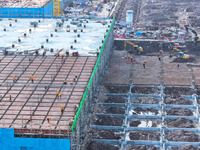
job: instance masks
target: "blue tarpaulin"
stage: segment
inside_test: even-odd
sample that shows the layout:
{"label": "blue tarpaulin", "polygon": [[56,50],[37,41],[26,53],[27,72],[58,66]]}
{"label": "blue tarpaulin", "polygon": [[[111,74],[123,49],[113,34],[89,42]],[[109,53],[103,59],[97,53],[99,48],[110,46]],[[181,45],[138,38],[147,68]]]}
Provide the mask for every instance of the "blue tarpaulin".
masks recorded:
{"label": "blue tarpaulin", "polygon": [[14,129],[0,129],[0,150],[70,150],[70,140],[68,139],[53,139],[47,138],[49,139],[43,138],[18,138],[14,137]]}

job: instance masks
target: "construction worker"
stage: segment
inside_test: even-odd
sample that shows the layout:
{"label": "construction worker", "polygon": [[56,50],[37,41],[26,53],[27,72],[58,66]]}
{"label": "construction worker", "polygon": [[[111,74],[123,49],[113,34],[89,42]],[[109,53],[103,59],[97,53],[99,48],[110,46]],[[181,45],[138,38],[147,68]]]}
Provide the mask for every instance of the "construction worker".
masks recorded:
{"label": "construction worker", "polygon": [[63,84],[67,84],[67,82],[65,80]]}
{"label": "construction worker", "polygon": [[125,56],[125,59],[127,59],[127,56]]}
{"label": "construction worker", "polygon": [[64,58],[64,54],[62,54],[61,58],[63,59]]}
{"label": "construction worker", "polygon": [[69,123],[70,128],[73,124],[73,120],[70,120]]}
{"label": "construction worker", "polygon": [[31,78],[32,84],[34,81],[33,80],[33,76],[31,76]]}
{"label": "construction worker", "polygon": [[11,102],[11,100],[12,97],[10,93],[9,98]]}
{"label": "construction worker", "polygon": [[130,57],[131,62],[133,58],[134,57]]}
{"label": "construction worker", "polygon": [[76,78],[74,77],[73,79],[75,83],[76,79]]}
{"label": "construction worker", "polygon": [[144,63],[146,64],[147,61],[145,59]]}
{"label": "construction worker", "polygon": [[15,77],[13,75],[13,83],[15,83]]}
{"label": "construction worker", "polygon": [[63,114],[64,109],[62,104],[61,109],[61,114]]}
{"label": "construction worker", "polygon": [[32,122],[32,117],[31,117],[28,119],[28,124],[31,120]]}
{"label": "construction worker", "polygon": [[74,104],[74,111],[76,112],[78,108],[78,105]]}
{"label": "construction worker", "polygon": [[178,70],[180,66],[178,65],[180,64],[177,64],[177,68]]}
{"label": "construction worker", "polygon": [[60,55],[60,53],[58,53],[58,58]]}
{"label": "construction worker", "polygon": [[59,96],[59,90],[57,90],[57,96]]}
{"label": "construction worker", "polygon": [[59,98],[61,98],[61,94],[59,93],[58,97],[59,95]]}
{"label": "construction worker", "polygon": [[70,85],[73,85],[73,82],[70,82]]}
{"label": "construction worker", "polygon": [[47,117],[47,121],[49,122],[50,121],[50,117]]}
{"label": "construction worker", "polygon": [[43,56],[47,55],[46,54],[46,50],[43,51]]}
{"label": "construction worker", "polygon": [[77,74],[76,73],[75,78],[77,78]]}

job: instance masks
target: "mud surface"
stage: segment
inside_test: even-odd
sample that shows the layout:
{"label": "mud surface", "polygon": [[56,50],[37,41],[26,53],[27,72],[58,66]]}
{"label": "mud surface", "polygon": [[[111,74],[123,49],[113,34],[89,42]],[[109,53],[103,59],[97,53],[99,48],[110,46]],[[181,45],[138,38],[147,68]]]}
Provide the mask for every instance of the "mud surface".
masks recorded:
{"label": "mud surface", "polygon": [[186,142],[199,142],[199,138],[198,134],[194,133],[195,132],[181,130],[177,130],[175,131],[171,131],[168,133],[168,137],[167,137],[169,141],[173,141]]}
{"label": "mud surface", "polygon": [[161,150],[159,149],[161,148],[150,145],[134,145],[129,147],[125,150]]}
{"label": "mud surface", "polygon": [[125,109],[120,107],[107,107],[100,105],[96,105],[94,109],[94,112],[97,113],[112,114],[124,114],[125,113]]}
{"label": "mud surface", "polygon": [[149,127],[158,127],[160,123],[160,121],[155,119],[136,119],[131,121],[130,122],[130,126],[135,127],[137,127],[143,123],[141,122],[145,122],[145,124],[141,126],[144,127],[142,126]]}
{"label": "mud surface", "polygon": [[170,95],[174,98],[178,98],[182,95],[190,95],[194,94],[194,90],[190,88],[180,87],[166,87],[164,91],[165,94]]}
{"label": "mud surface", "polygon": [[105,116],[96,115],[92,116],[91,120],[91,124],[95,125],[99,125],[114,126],[121,126],[123,122],[123,119],[111,116]]}
{"label": "mud surface", "polygon": [[160,139],[160,134],[156,132],[152,131],[131,131],[129,136],[131,140],[142,140],[155,141],[159,141]]}
{"label": "mud surface", "polygon": [[132,102],[132,103],[137,104],[158,104],[159,102],[159,100],[153,97],[137,97],[139,98],[134,98]]}
{"label": "mud surface", "polygon": [[146,108],[136,107],[138,108],[134,108],[134,112],[132,113],[133,115],[142,114],[155,114],[156,115],[160,112],[156,109],[152,108]]}
{"label": "mud surface", "polygon": [[121,86],[114,85],[116,86],[110,85],[106,85],[105,87],[108,91],[110,93],[128,93],[129,91],[129,85],[119,85]]}
{"label": "mud surface", "polygon": [[187,119],[183,118],[179,118],[175,119],[171,119],[167,120],[166,119],[167,127],[172,128],[196,128],[197,127],[197,123],[192,120]]}
{"label": "mud surface", "polygon": [[88,141],[85,145],[84,143],[84,148],[83,146],[82,150],[119,150],[119,148],[115,146],[103,143],[101,143],[94,141]]}
{"label": "mud surface", "polygon": [[185,145],[181,146],[176,146],[171,148],[170,150],[200,150],[200,148],[196,147],[192,145]]}
{"label": "mud surface", "polygon": [[136,86],[132,88],[131,91],[132,93],[145,94],[153,94],[157,93],[157,88],[153,87],[138,87]]}
{"label": "mud surface", "polygon": [[165,99],[165,104],[181,105],[192,105],[192,101],[183,97],[175,98],[174,98],[170,96]]}
{"label": "mud surface", "polygon": [[107,97],[109,98],[105,100],[105,103],[125,103],[128,101],[126,99],[120,96],[110,96],[112,97]]}
{"label": "mud surface", "polygon": [[98,139],[120,139],[120,136],[116,136],[115,133],[116,132],[118,131],[112,130],[103,130],[93,129],[89,129],[88,132],[88,134],[87,134],[89,138]]}
{"label": "mud surface", "polygon": [[179,108],[170,108],[166,110],[167,115],[178,116],[192,116],[193,114],[192,110],[186,108],[182,108],[178,107]]}

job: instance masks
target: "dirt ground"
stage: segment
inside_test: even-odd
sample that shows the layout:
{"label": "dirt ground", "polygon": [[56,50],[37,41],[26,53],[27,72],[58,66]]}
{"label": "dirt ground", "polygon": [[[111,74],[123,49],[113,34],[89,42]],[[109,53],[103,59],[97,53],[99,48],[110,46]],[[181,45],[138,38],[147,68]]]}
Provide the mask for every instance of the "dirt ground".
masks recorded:
{"label": "dirt ground", "polygon": [[171,150],[200,150],[200,148],[196,147],[192,145],[185,145],[181,146],[176,146],[171,148]]}
{"label": "dirt ground", "polygon": [[118,139],[116,140],[120,139],[120,136],[116,136],[115,133],[116,132],[118,131],[112,130],[103,130],[89,129],[87,133],[89,135],[86,137],[90,138],[99,139]]}
{"label": "dirt ground", "polygon": [[166,98],[164,102],[165,102],[165,104],[181,105],[192,105],[192,101],[183,97],[175,98],[177,97],[175,94],[176,97],[174,98],[175,97],[170,96]]}
{"label": "dirt ground", "polygon": [[84,150],[118,150],[120,149],[116,146],[110,145],[105,143],[101,143],[94,141],[90,141],[90,140],[86,142],[85,142],[81,149]]}
{"label": "dirt ground", "polygon": [[132,103],[137,104],[158,104],[159,102],[159,100],[153,97],[140,97],[133,99]]}
{"label": "dirt ground", "polygon": [[126,149],[127,150],[161,150],[159,149],[161,148],[150,145],[133,145],[135,146],[131,146]]}
{"label": "dirt ground", "polygon": [[97,104],[94,108],[94,112],[97,113],[112,114],[124,114],[125,113],[125,109],[120,107],[105,107]]}
{"label": "dirt ground", "polygon": [[193,116],[193,111],[189,109],[185,108],[178,107],[176,108],[170,108],[166,110],[167,115],[178,116]]}
{"label": "dirt ground", "polygon": [[160,134],[156,132],[152,131],[131,131],[129,136],[131,140],[142,140],[155,141],[159,141],[160,139]]}
{"label": "dirt ground", "polygon": [[166,123],[168,128],[196,128],[197,126],[197,122],[195,122],[192,120],[187,119],[183,118],[175,118],[177,119],[173,119],[165,120]]}
{"label": "dirt ground", "polygon": [[175,130],[177,131],[170,131],[168,134],[168,140],[171,141],[187,142],[199,142],[199,135],[196,133],[189,131],[179,130]]}
{"label": "dirt ground", "polygon": [[120,118],[115,117],[111,116],[102,116],[98,115],[100,116],[96,115],[93,115],[91,119],[91,124],[95,125],[99,125],[112,126],[121,126],[123,122],[124,121]]}
{"label": "dirt ground", "polygon": [[143,123],[141,122],[145,122],[146,123],[146,127],[159,127],[159,126],[161,122],[160,120],[152,119],[137,119],[130,121],[130,126],[133,127],[137,127],[141,124]]}

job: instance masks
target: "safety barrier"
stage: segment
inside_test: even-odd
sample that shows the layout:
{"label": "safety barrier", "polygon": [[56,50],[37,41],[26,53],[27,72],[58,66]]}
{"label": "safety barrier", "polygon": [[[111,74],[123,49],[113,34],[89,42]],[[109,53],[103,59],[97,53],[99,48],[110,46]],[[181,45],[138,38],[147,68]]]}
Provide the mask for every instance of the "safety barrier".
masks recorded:
{"label": "safety barrier", "polygon": [[72,128],[71,145],[71,149],[77,150],[80,149],[80,146],[83,140],[85,135],[85,131],[87,127],[89,120],[89,114],[90,116],[92,110],[92,106],[93,100],[97,94],[97,88],[104,74],[105,68],[106,67],[109,60],[109,55],[110,57],[112,47],[114,40],[113,32],[114,26],[115,18],[113,18],[112,23],[105,37],[105,39],[99,53],[97,61],[90,79],[86,90],[83,96],[78,110],[73,123]]}

